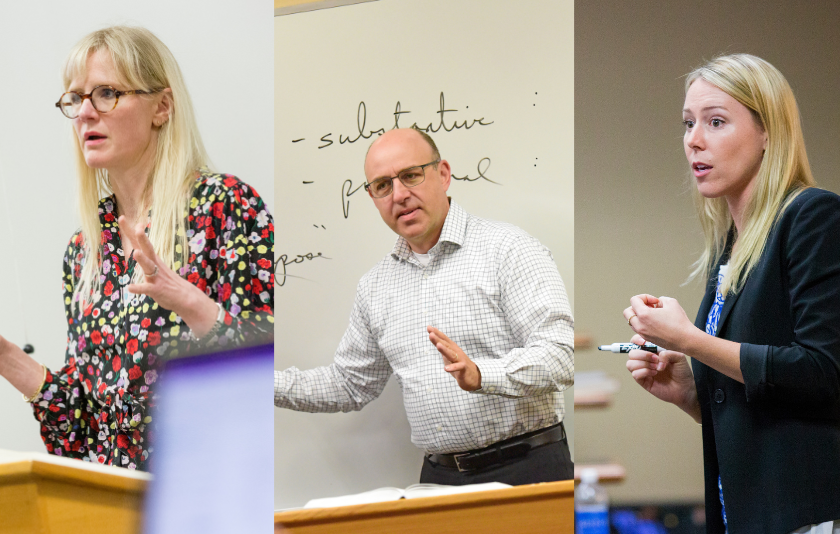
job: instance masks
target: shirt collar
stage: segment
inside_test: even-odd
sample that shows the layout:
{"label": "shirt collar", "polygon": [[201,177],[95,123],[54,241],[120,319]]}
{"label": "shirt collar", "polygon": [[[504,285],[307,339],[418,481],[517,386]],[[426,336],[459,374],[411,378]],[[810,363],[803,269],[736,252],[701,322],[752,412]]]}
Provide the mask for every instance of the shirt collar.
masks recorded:
{"label": "shirt collar", "polygon": [[[433,255],[438,254],[442,243],[450,243],[458,247],[462,246],[465,240],[467,225],[469,214],[454,201],[450,201],[450,206],[438,242],[428,251]],[[412,252],[409,244],[401,235],[397,240],[390,254],[396,259],[401,260],[407,260],[412,257]]]}

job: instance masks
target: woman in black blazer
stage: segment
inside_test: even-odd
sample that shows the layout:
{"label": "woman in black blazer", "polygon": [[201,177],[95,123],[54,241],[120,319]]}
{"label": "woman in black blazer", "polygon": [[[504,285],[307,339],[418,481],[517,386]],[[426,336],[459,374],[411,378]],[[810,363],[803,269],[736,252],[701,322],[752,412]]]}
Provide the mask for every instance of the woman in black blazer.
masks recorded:
{"label": "woman in black blazer", "polygon": [[[696,183],[698,213],[707,243],[692,275],[707,277],[706,294],[693,325],[674,298],[635,295],[623,315],[635,332],[633,343],[653,342],[665,349],[656,354],[632,350],[626,366],[638,383],[661,399],[675,404],[703,425],[707,528],[710,533],[840,533],[840,196],[814,188],[795,100],[786,79],[772,65],[754,56],[738,54],[718,58],[688,75],[686,83],[684,148]],[[685,355],[692,356],[693,378]]]}

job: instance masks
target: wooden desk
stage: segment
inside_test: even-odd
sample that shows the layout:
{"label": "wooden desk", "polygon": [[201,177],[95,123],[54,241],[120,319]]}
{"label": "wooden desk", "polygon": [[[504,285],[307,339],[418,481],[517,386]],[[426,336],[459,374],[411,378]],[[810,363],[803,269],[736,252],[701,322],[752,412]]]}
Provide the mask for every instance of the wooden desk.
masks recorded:
{"label": "wooden desk", "polygon": [[576,380],[574,398],[574,404],[575,408],[606,408],[612,403],[613,397],[620,388],[620,382],[616,379],[609,376],[602,371],[596,371],[580,372],[576,372]]}
{"label": "wooden desk", "polygon": [[583,350],[591,348],[593,346],[592,341],[592,336],[577,332],[574,335],[574,345],[575,351]]}
{"label": "wooden desk", "polygon": [[600,483],[614,483],[623,482],[626,476],[626,469],[621,465],[617,463],[606,463],[580,464],[576,464],[574,469],[575,473],[575,483],[580,482],[582,470],[589,468],[595,468],[598,472]]}
{"label": "wooden desk", "polygon": [[347,534],[352,533],[375,534],[465,534],[480,533],[485,534],[502,533],[555,534],[574,533],[574,481],[561,481],[449,496],[420,498],[344,507],[298,510],[275,513],[275,531],[291,534]]}
{"label": "wooden desk", "polygon": [[141,530],[142,500],[150,475],[113,467],[103,466],[36,453],[19,453],[0,450],[0,532],[11,534],[105,533],[110,534],[138,534]]}
{"label": "wooden desk", "polygon": [[588,390],[581,391],[575,391],[574,400],[574,405],[575,409],[580,408],[605,408],[611,405],[613,398],[613,393],[608,391]]}

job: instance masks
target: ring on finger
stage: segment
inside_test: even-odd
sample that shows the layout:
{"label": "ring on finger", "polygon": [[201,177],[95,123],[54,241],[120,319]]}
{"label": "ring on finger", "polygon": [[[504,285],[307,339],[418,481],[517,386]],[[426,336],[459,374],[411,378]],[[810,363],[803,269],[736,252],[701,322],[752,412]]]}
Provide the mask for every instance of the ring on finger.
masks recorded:
{"label": "ring on finger", "polygon": [[632,325],[630,323],[631,319],[637,316],[634,312],[627,320],[628,326],[631,326],[632,329]]}
{"label": "ring on finger", "polygon": [[154,271],[150,274],[144,272],[144,276],[147,278],[152,278],[158,275],[159,271],[159,267],[155,264],[155,266]]}

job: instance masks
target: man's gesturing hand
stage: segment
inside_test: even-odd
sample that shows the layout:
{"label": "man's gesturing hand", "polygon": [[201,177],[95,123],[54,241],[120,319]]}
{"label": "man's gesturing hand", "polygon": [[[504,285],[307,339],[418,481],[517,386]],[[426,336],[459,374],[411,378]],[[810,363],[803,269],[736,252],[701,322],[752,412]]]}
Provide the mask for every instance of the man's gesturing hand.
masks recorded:
{"label": "man's gesturing hand", "polygon": [[481,388],[481,376],[480,371],[476,365],[465,353],[461,348],[436,328],[430,326],[426,328],[429,333],[429,340],[433,344],[443,357],[446,364],[444,369],[454,377],[461,388],[467,391],[473,391]]}

